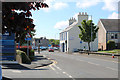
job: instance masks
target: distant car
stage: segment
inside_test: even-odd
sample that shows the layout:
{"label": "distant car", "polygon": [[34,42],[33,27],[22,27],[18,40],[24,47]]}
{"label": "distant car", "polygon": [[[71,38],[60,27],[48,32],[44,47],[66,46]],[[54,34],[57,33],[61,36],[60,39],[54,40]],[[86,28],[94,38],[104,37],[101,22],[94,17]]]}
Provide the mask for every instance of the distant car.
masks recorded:
{"label": "distant car", "polygon": [[58,50],[60,48],[56,47],[52,47],[55,49],[53,50]]}
{"label": "distant car", "polygon": [[37,47],[32,47],[32,49],[37,50],[39,48]]}
{"label": "distant car", "polygon": [[74,48],[73,52],[79,52],[79,49],[75,48]]}
{"label": "distant car", "polygon": [[49,48],[49,52],[54,52],[54,50],[51,46],[51,48]]}
{"label": "distant car", "polygon": [[47,48],[48,47],[41,46],[40,49],[42,50],[46,50]]}

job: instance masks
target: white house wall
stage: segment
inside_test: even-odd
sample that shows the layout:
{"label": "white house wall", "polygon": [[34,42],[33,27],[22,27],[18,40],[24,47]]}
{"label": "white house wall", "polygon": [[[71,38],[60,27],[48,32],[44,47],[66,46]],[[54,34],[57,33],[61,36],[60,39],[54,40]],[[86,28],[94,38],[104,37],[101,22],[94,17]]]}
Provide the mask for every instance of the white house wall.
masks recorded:
{"label": "white house wall", "polygon": [[[69,30],[69,35],[67,36],[69,36],[68,40],[70,41],[68,42],[69,48],[69,52],[73,52],[74,48],[78,49],[87,49],[88,51],[88,43],[84,42],[80,43],[80,41],[81,41],[79,37],[80,32],[80,28],[79,30],[78,25],[75,25],[77,26],[73,26],[75,27]],[[97,51],[98,49],[98,39],[97,37],[93,43],[92,41],[92,45],[91,50],[93,51]],[[90,43],[90,45],[91,45],[91,44]],[[84,48],[84,47],[85,47],[86,48]]]}

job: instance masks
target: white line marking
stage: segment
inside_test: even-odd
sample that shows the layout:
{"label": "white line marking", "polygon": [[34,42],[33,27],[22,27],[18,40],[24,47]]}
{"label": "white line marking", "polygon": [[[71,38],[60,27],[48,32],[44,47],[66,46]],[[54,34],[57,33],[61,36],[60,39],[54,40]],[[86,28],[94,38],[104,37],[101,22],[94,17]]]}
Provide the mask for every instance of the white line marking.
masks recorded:
{"label": "white line marking", "polygon": [[61,69],[57,66],[54,64],[53,66],[60,70],[63,70]]}
{"label": "white line marking", "polygon": [[112,70],[118,71],[119,70],[109,67],[105,67]]}
{"label": "white line marking", "polygon": [[88,62],[89,64],[98,65],[100,65],[95,63],[90,62]]}
{"label": "white line marking", "polygon": [[50,68],[55,71],[55,67],[54,69],[50,64]]}

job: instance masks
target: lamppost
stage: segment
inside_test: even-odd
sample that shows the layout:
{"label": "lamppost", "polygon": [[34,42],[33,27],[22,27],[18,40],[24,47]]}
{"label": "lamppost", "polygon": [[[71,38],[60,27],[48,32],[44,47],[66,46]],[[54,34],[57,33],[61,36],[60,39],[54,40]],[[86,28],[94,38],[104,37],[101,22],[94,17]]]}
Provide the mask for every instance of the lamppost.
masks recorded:
{"label": "lamppost", "polygon": [[[92,21],[91,23],[91,52],[92,50]],[[91,22],[92,20],[92,15],[88,15],[91,16]]]}

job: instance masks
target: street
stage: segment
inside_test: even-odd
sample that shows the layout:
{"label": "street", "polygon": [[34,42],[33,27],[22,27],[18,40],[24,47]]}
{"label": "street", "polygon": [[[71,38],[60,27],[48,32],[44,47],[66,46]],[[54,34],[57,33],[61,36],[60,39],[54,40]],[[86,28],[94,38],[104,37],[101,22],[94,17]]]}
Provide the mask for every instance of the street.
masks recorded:
{"label": "street", "polygon": [[48,66],[43,67],[39,67],[35,69],[2,69],[3,76],[9,78],[73,78],[71,79],[78,78],[118,78],[118,65],[117,58],[113,58],[110,56],[101,56],[95,55],[79,54],[70,54],[62,53],[57,51],[53,52],[43,51],[39,54],[43,55],[49,59],[53,61],[53,64],[52,64]]}

